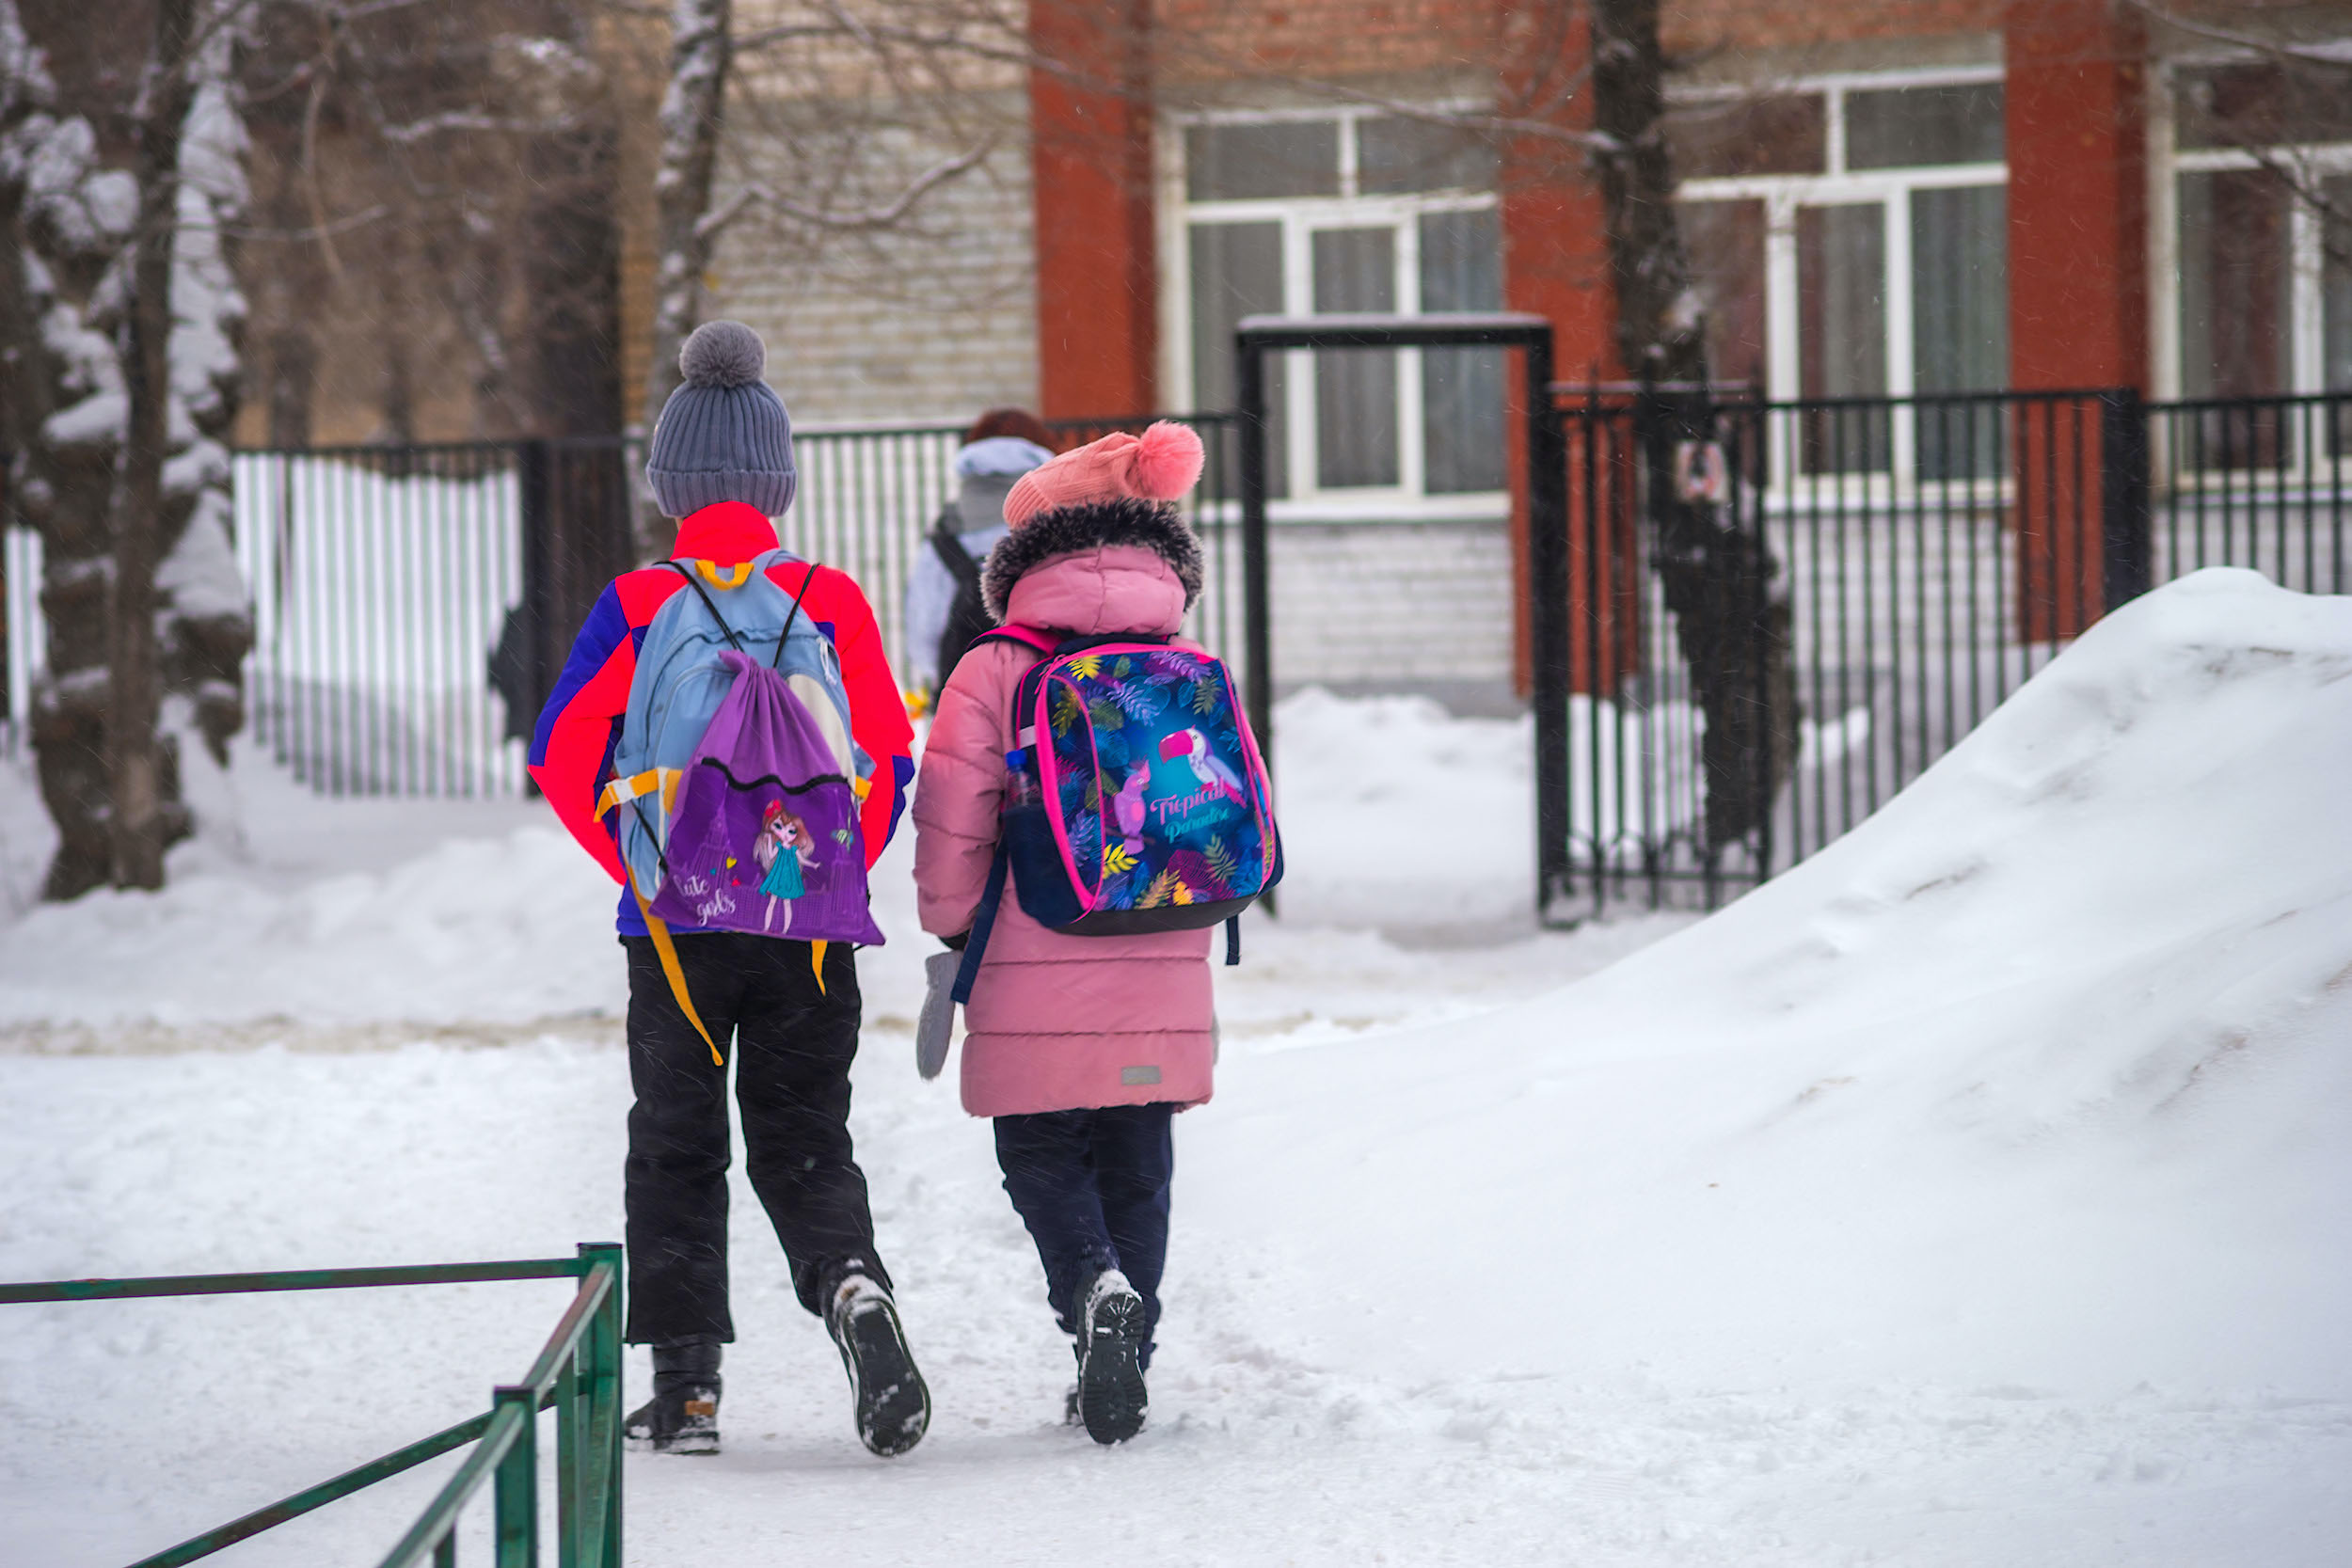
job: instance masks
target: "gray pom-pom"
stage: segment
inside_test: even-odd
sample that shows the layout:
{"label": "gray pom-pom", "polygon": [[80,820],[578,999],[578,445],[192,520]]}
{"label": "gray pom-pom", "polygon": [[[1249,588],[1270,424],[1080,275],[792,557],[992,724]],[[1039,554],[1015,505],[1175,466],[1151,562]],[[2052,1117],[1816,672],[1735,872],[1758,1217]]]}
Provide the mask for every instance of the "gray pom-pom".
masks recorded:
{"label": "gray pom-pom", "polygon": [[766,345],[752,327],[737,321],[716,320],[700,325],[682,344],[679,355],[679,367],[686,385],[730,388],[759,381],[764,366]]}

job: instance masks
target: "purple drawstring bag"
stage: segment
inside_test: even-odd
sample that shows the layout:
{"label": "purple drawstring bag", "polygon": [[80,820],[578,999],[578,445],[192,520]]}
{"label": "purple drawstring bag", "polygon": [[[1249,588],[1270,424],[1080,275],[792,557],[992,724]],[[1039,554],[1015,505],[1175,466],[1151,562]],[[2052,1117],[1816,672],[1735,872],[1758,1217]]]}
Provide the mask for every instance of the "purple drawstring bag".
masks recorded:
{"label": "purple drawstring bag", "polygon": [[785,675],[739,651],[719,656],[736,676],[682,772],[663,835],[661,885],[647,913],[675,927],[729,930],[780,938],[880,945],[884,940],[869,911],[866,858],[848,736],[829,736]]}

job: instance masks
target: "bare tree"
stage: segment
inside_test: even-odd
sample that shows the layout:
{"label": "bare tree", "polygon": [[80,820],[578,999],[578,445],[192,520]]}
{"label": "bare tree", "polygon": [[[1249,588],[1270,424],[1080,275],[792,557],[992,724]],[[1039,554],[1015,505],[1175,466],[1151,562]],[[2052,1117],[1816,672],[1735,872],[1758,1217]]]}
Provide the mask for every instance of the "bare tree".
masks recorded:
{"label": "bare tree", "polygon": [[[677,380],[676,356],[702,315],[704,284],[717,227],[707,222],[733,50],[731,0],[674,0],[671,15],[670,70],[660,110],[660,152],[654,181],[656,261],[650,350],[641,408],[642,424],[649,434]],[[640,507],[640,551],[651,555],[667,555],[670,530],[653,508]]]}
{"label": "bare tree", "polygon": [[157,736],[162,680],[154,615],[164,467],[167,440],[174,244],[178,232],[181,148],[194,91],[192,72],[197,14],[195,0],[154,0],[152,42],[132,117],[135,149],[129,169],[140,194],[130,254],[130,291],[123,333],[124,438],[113,515],[112,601],[109,610],[109,696],[105,725],[112,880],[118,887],[160,888],[167,834],[165,778]]}
{"label": "bare tree", "polygon": [[97,135],[87,117],[56,115],[57,83],[21,21],[14,0],[0,0],[0,45],[7,48],[5,146],[0,146],[0,215],[8,225],[0,248],[0,342],[8,381],[0,414],[7,420],[10,501],[45,543],[42,599],[48,637],[44,676],[36,693],[32,726],[41,794],[61,837],[44,889],[50,897],[71,897],[107,879],[111,865],[105,758],[109,516],[120,404],[120,372],[110,339],[88,321],[75,301],[91,298],[131,233],[136,199],[120,177],[97,166]]}
{"label": "bare tree", "polygon": [[1695,289],[1673,202],[1675,180],[1664,131],[1666,60],[1659,34],[1660,0],[1591,0],[1593,162],[1603,195],[1620,360],[1645,387],[1646,521],[1652,533],[1649,552],[1706,722],[1701,752],[1707,788],[1707,845],[1711,851],[1727,847],[1768,823],[1776,791],[1793,762],[1798,713],[1791,653],[1791,616],[1779,568],[1760,530],[1744,528],[1717,500],[1682,495],[1671,479],[1674,445],[1715,441],[1704,296]]}

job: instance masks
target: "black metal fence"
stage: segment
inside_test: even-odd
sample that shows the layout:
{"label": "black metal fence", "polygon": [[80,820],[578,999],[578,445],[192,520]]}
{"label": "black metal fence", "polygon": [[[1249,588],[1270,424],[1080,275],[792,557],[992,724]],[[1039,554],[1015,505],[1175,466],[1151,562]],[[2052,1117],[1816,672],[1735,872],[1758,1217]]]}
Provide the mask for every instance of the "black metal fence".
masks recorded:
{"label": "black metal fence", "polygon": [[[2249,565],[2298,591],[2352,593],[2352,394],[2145,405],[2130,391],[1712,404],[1670,395],[1575,401],[1557,409],[1565,455],[1567,589],[1559,605],[1534,604],[1536,645],[1566,667],[1565,700],[1537,705],[1549,823],[1537,848],[1547,917],[1570,919],[1621,901],[1714,903],[1802,860],[1846,832],[1918,775],[2098,615],[2146,587],[2209,564]],[[236,453],[236,547],[254,597],[258,641],[246,670],[253,734],[299,776],[328,794],[503,795],[523,788],[524,738],[594,594],[631,559],[629,521],[639,452],[612,440]],[[931,522],[952,493],[953,427],[801,432],[801,498],[780,526],[786,545],[856,575],[874,604],[894,662],[906,664],[903,594]],[[1247,672],[1238,416],[1193,415],[1210,459],[1192,508],[1211,570],[1192,630]],[[42,644],[38,540],[4,529],[0,750],[18,745]],[[1072,443],[1114,426],[1070,425]]]}
{"label": "black metal fence", "polygon": [[2151,411],[2150,449],[2153,495],[2150,537],[2154,580],[2162,581],[2210,565],[2248,566],[2297,592],[2352,594],[2352,390],[2305,397],[2189,402],[2154,405]]}
{"label": "black metal fence", "polygon": [[1624,899],[1709,906],[1817,852],[1905,786],[2100,614],[2156,583],[2206,565],[2246,565],[2303,592],[2352,591],[2352,394],[2151,405],[2128,390],[1712,404],[1685,394],[1586,399],[1560,410],[1568,444],[1570,584],[1565,607],[1534,606],[1567,620],[1571,694],[1565,712],[1538,711],[1538,746],[1565,754],[1569,791],[1566,842],[1542,845],[1545,917],[1575,919]]}
{"label": "black metal fence", "polygon": [[[634,562],[631,522],[643,453],[635,441],[540,441],[241,451],[233,455],[236,551],[254,600],[256,644],[246,670],[252,734],[300,778],[324,793],[477,797],[520,792],[528,736],[581,620],[609,578]],[[778,526],[785,546],[854,575],[872,600],[895,667],[905,669],[904,588],[930,525],[953,493],[957,426],[798,432],[799,499]],[[1193,509],[1211,571],[1193,626],[1206,641],[1239,653],[1238,550],[1226,547],[1236,531],[1237,453],[1231,415],[1182,416],[1201,432],[1210,458]],[[39,541],[26,530],[6,530],[6,680],[0,680],[0,746],[17,742],[41,654]],[[1072,445],[1120,425],[1075,423],[1057,428]]]}

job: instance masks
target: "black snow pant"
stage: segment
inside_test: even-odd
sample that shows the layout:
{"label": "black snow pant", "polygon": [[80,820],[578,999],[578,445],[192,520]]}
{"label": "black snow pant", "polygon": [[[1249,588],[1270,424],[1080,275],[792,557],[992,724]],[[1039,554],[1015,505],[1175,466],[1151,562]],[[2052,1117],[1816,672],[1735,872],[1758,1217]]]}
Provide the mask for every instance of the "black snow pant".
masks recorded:
{"label": "black snow pant", "polygon": [[1087,1289],[1104,1269],[1120,1269],[1142,1298],[1146,1312],[1142,1363],[1148,1368],[1160,1307],[1158,1290],[1163,1277],[1169,1225],[1173,1103],[1155,1103],[994,1117],[995,1144],[1006,1190],[1035,1242],[1046,1275],[1049,1303],[1064,1333],[1077,1334]]}
{"label": "black snow pant", "polygon": [[697,1013],[730,1063],[723,1069],[678,1006],[649,937],[626,937],[631,994],[627,1030],[633,1091],[626,1174],[626,1239],[629,1275],[627,1340],[656,1345],[732,1342],[727,1270],[728,1069],[735,1073],[750,1180],[784,1247],[798,1299],[815,1314],[842,1278],[854,1271],[890,1286],[875,1249],[866,1187],[846,1126],[862,1007],[852,947],[836,942],[827,949],[820,990],[808,942],[735,933],[679,934],[674,941]]}

